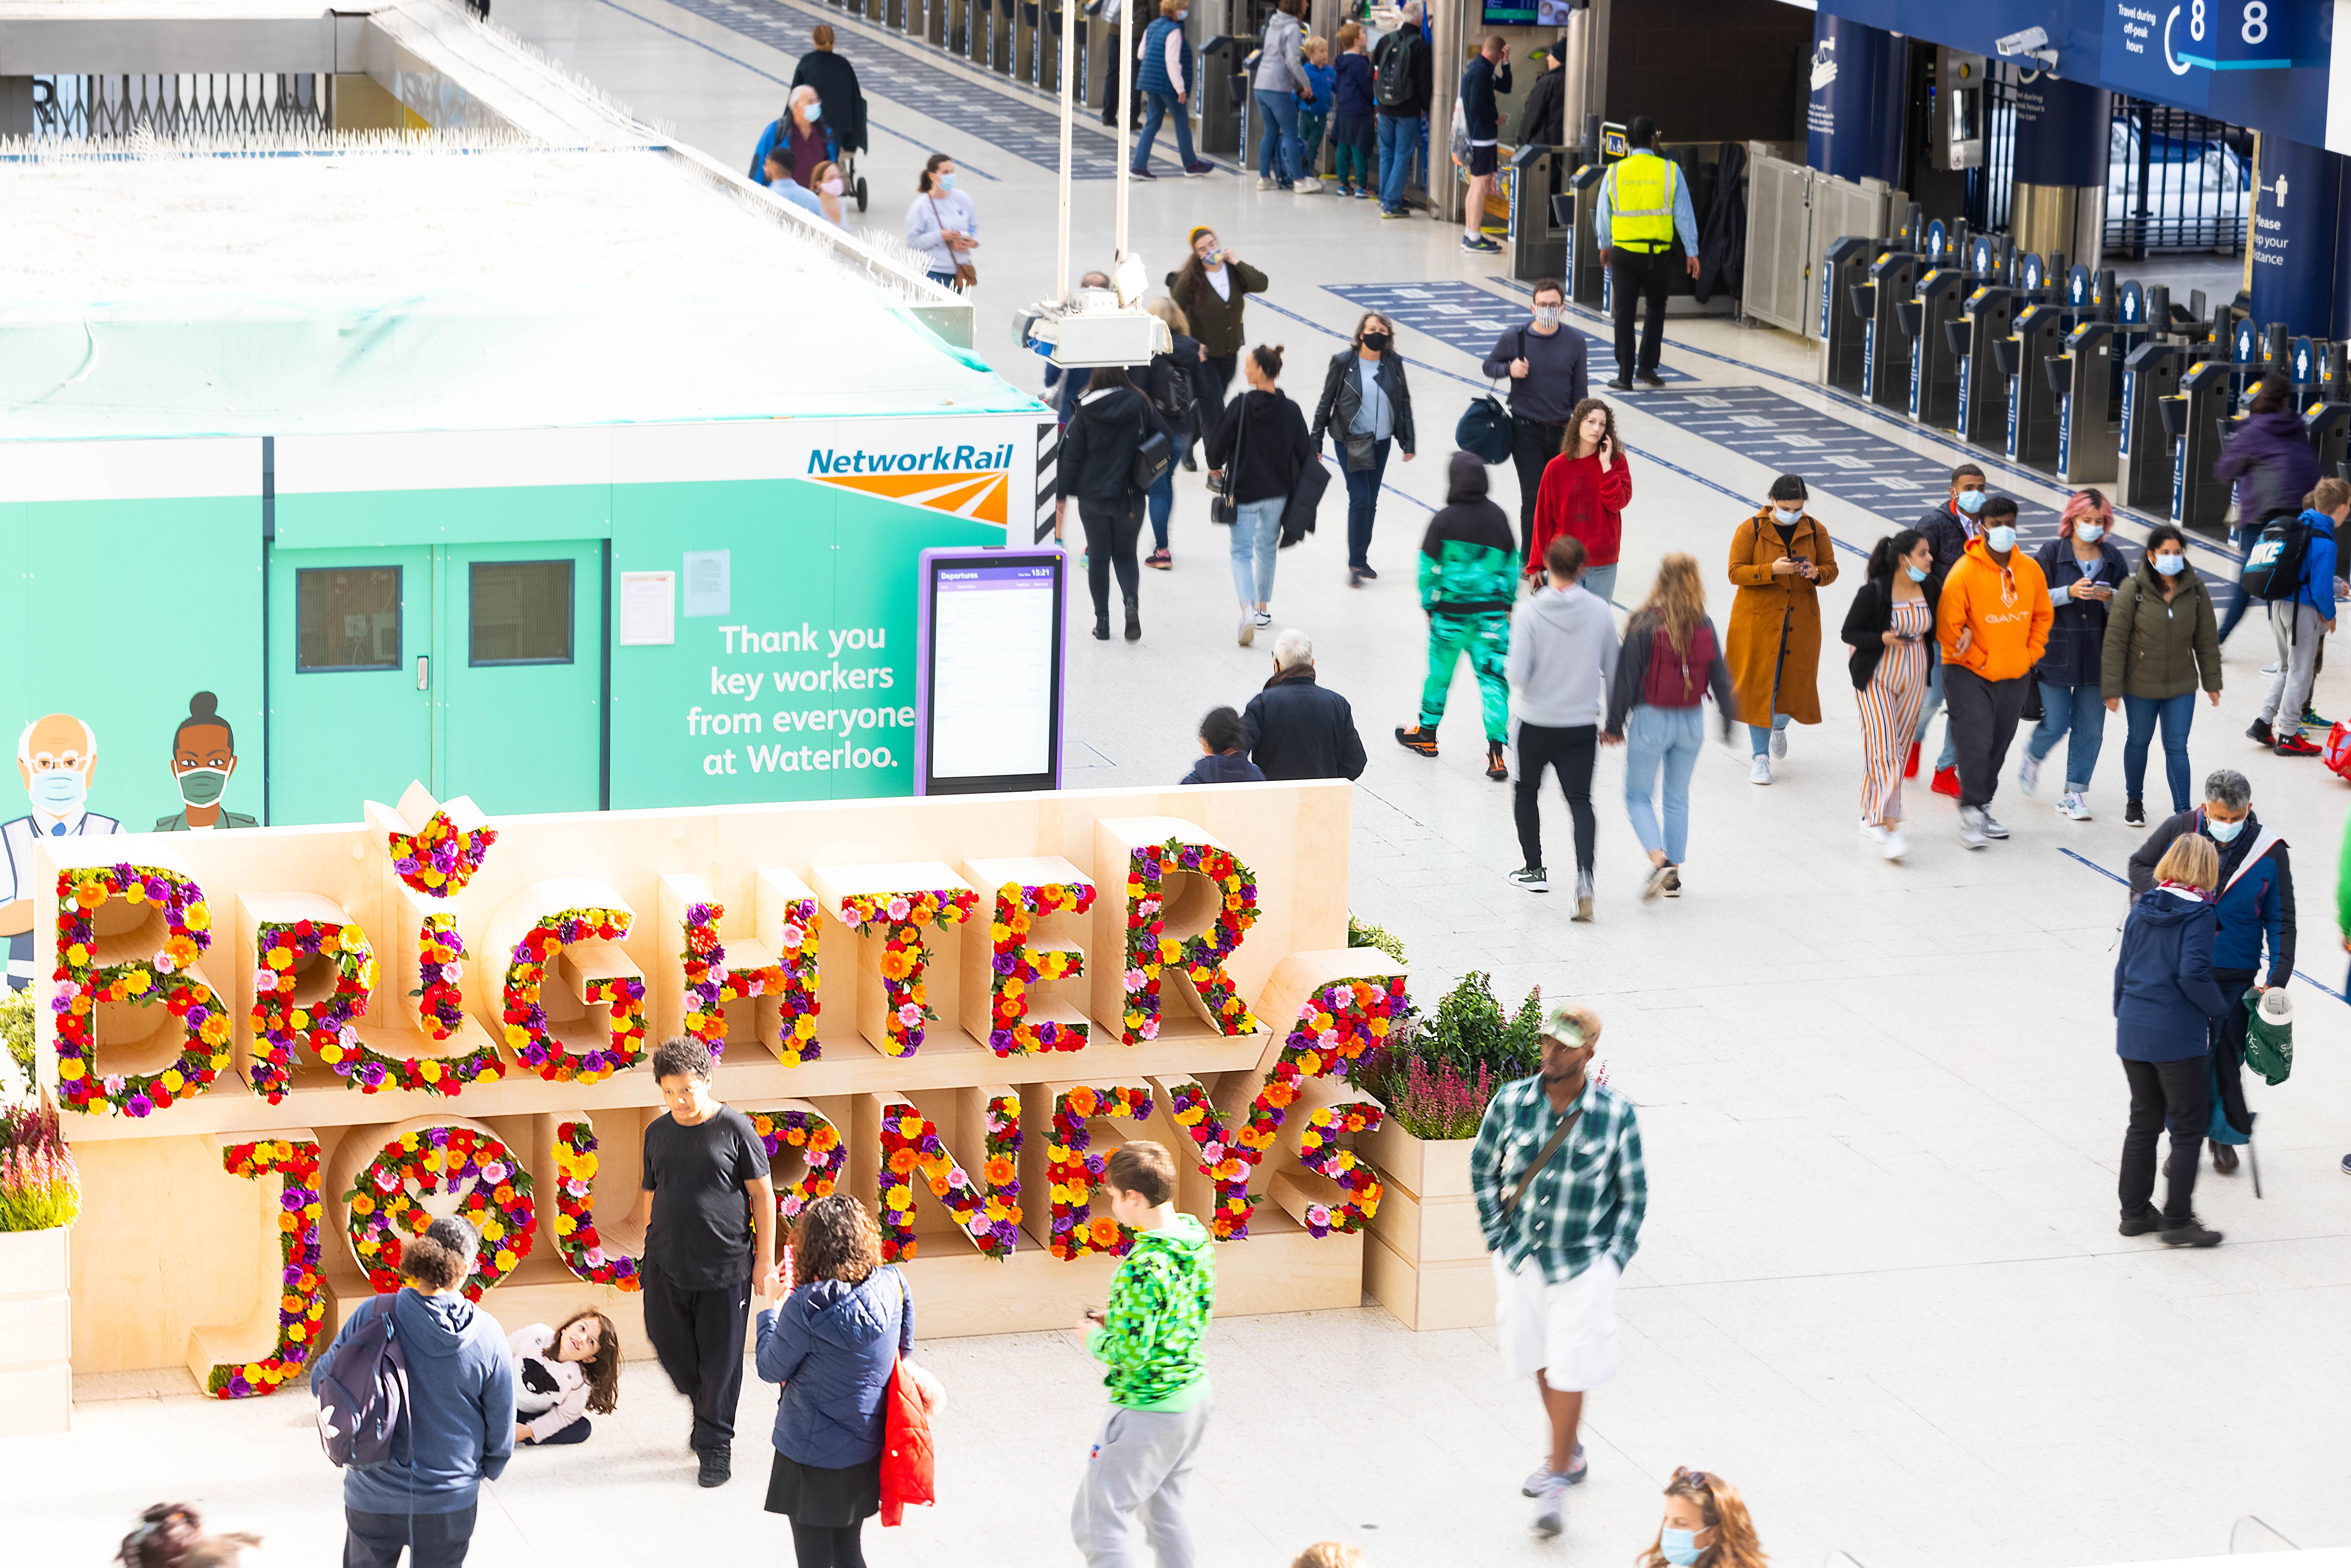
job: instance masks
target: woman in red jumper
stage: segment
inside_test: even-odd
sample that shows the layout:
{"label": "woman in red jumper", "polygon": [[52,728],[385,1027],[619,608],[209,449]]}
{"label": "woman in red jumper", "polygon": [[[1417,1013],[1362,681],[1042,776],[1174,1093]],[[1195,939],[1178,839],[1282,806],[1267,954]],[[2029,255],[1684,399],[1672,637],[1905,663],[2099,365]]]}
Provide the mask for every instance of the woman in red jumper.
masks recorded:
{"label": "woman in red jumper", "polygon": [[1605,601],[1612,601],[1621,539],[1621,513],[1633,497],[1629,465],[1616,434],[1611,405],[1599,398],[1586,398],[1575,406],[1563,435],[1561,454],[1546,465],[1540,486],[1522,575],[1537,579],[1543,570],[1544,551],[1552,539],[1563,534],[1576,538],[1586,548],[1588,563],[1580,584]]}

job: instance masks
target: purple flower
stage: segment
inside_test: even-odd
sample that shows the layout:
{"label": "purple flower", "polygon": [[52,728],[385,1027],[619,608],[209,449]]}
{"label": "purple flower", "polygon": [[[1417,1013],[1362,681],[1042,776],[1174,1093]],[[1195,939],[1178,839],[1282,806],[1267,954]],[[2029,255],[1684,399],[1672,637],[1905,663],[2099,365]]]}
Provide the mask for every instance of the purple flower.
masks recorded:
{"label": "purple flower", "polygon": [[403,856],[394,862],[394,868],[397,873],[404,876],[413,876],[420,870],[418,862],[413,856]]}
{"label": "purple flower", "polygon": [[1013,973],[1016,966],[1015,954],[1008,952],[996,954],[992,960],[992,966],[995,973],[1000,977],[1008,977]]}
{"label": "purple flower", "polygon": [[426,1130],[426,1139],[436,1147],[445,1147],[448,1142],[449,1129],[442,1126],[436,1126]]}
{"label": "purple flower", "polygon": [[144,1117],[152,1113],[155,1107],[152,1100],[143,1092],[133,1094],[126,1104],[125,1108],[129,1114],[137,1117]]}
{"label": "purple flower", "polygon": [[283,1283],[289,1288],[297,1286],[299,1281],[300,1275],[303,1271],[299,1267],[288,1265],[282,1271]]}
{"label": "purple flower", "polygon": [[697,903],[689,906],[685,914],[685,918],[688,924],[699,925],[708,924],[711,917],[710,905]]}
{"label": "purple flower", "polygon": [[380,1086],[384,1081],[386,1074],[381,1065],[369,1061],[359,1069],[359,1075],[366,1084],[371,1087]]}
{"label": "purple flower", "polygon": [[1200,858],[1200,852],[1196,846],[1186,846],[1182,850],[1179,859],[1181,864],[1187,869],[1197,869]]}
{"label": "purple flower", "polygon": [[301,1344],[287,1346],[281,1358],[287,1363],[292,1364],[298,1364],[306,1361],[308,1352],[308,1347]]}
{"label": "purple flower", "polygon": [[281,1207],[290,1212],[299,1212],[308,1203],[308,1195],[298,1188],[288,1186],[281,1193]]}

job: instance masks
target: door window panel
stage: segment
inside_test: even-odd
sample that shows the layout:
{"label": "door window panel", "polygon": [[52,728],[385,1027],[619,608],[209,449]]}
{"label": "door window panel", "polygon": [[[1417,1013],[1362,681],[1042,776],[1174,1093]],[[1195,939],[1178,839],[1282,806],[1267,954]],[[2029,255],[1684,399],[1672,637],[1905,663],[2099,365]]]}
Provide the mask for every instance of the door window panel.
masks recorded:
{"label": "door window panel", "polygon": [[298,673],[376,671],[398,668],[402,654],[402,569],[398,567],[304,569],[296,573]]}
{"label": "door window panel", "polygon": [[573,561],[555,560],[471,563],[470,571],[469,617],[469,663],[475,665],[568,664],[573,661]]}

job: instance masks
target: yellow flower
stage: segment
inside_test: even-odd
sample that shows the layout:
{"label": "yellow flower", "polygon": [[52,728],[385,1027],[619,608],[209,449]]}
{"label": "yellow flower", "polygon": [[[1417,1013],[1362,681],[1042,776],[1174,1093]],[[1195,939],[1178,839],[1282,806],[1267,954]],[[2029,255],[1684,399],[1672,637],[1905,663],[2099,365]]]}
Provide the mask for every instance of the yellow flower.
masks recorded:
{"label": "yellow flower", "polygon": [[188,907],[183,917],[186,927],[193,931],[207,931],[211,924],[208,908],[204,902],[198,901]]}
{"label": "yellow flower", "polygon": [[[502,1249],[496,1255],[496,1265],[501,1272],[512,1270],[518,1260],[514,1252]],[[437,880],[437,873],[428,873],[435,875]]]}
{"label": "yellow flower", "polygon": [[419,1064],[419,1075],[427,1082],[437,1082],[442,1073],[442,1067],[436,1061],[425,1060]]}

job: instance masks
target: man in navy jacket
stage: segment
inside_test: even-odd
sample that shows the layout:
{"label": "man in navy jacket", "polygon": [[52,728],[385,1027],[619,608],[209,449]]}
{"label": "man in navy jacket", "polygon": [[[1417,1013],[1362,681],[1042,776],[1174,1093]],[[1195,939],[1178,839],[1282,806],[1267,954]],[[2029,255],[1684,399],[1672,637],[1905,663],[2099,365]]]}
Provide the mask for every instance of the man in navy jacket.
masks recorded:
{"label": "man in navy jacket", "polygon": [[[2154,885],[2154,869],[2171,842],[2184,833],[2198,832],[2212,840],[2220,851],[2219,925],[2213,950],[2213,974],[2229,1005],[2220,1019],[2214,1060],[2220,1106],[2231,1129],[2249,1135],[2253,1120],[2244,1098],[2241,1073],[2249,1019],[2242,1001],[2248,990],[2284,985],[2293,973],[2296,937],[2294,898],[2288,843],[2261,823],[2251,809],[2251,785],[2241,773],[2223,768],[2207,776],[2204,806],[2173,816],[2158,825],[2128,862],[2129,879],[2134,900]],[[2216,1140],[2211,1144],[2215,1170],[2228,1175],[2239,1163],[2232,1146]],[[2268,957],[2266,982],[2256,986],[2265,946]]]}

